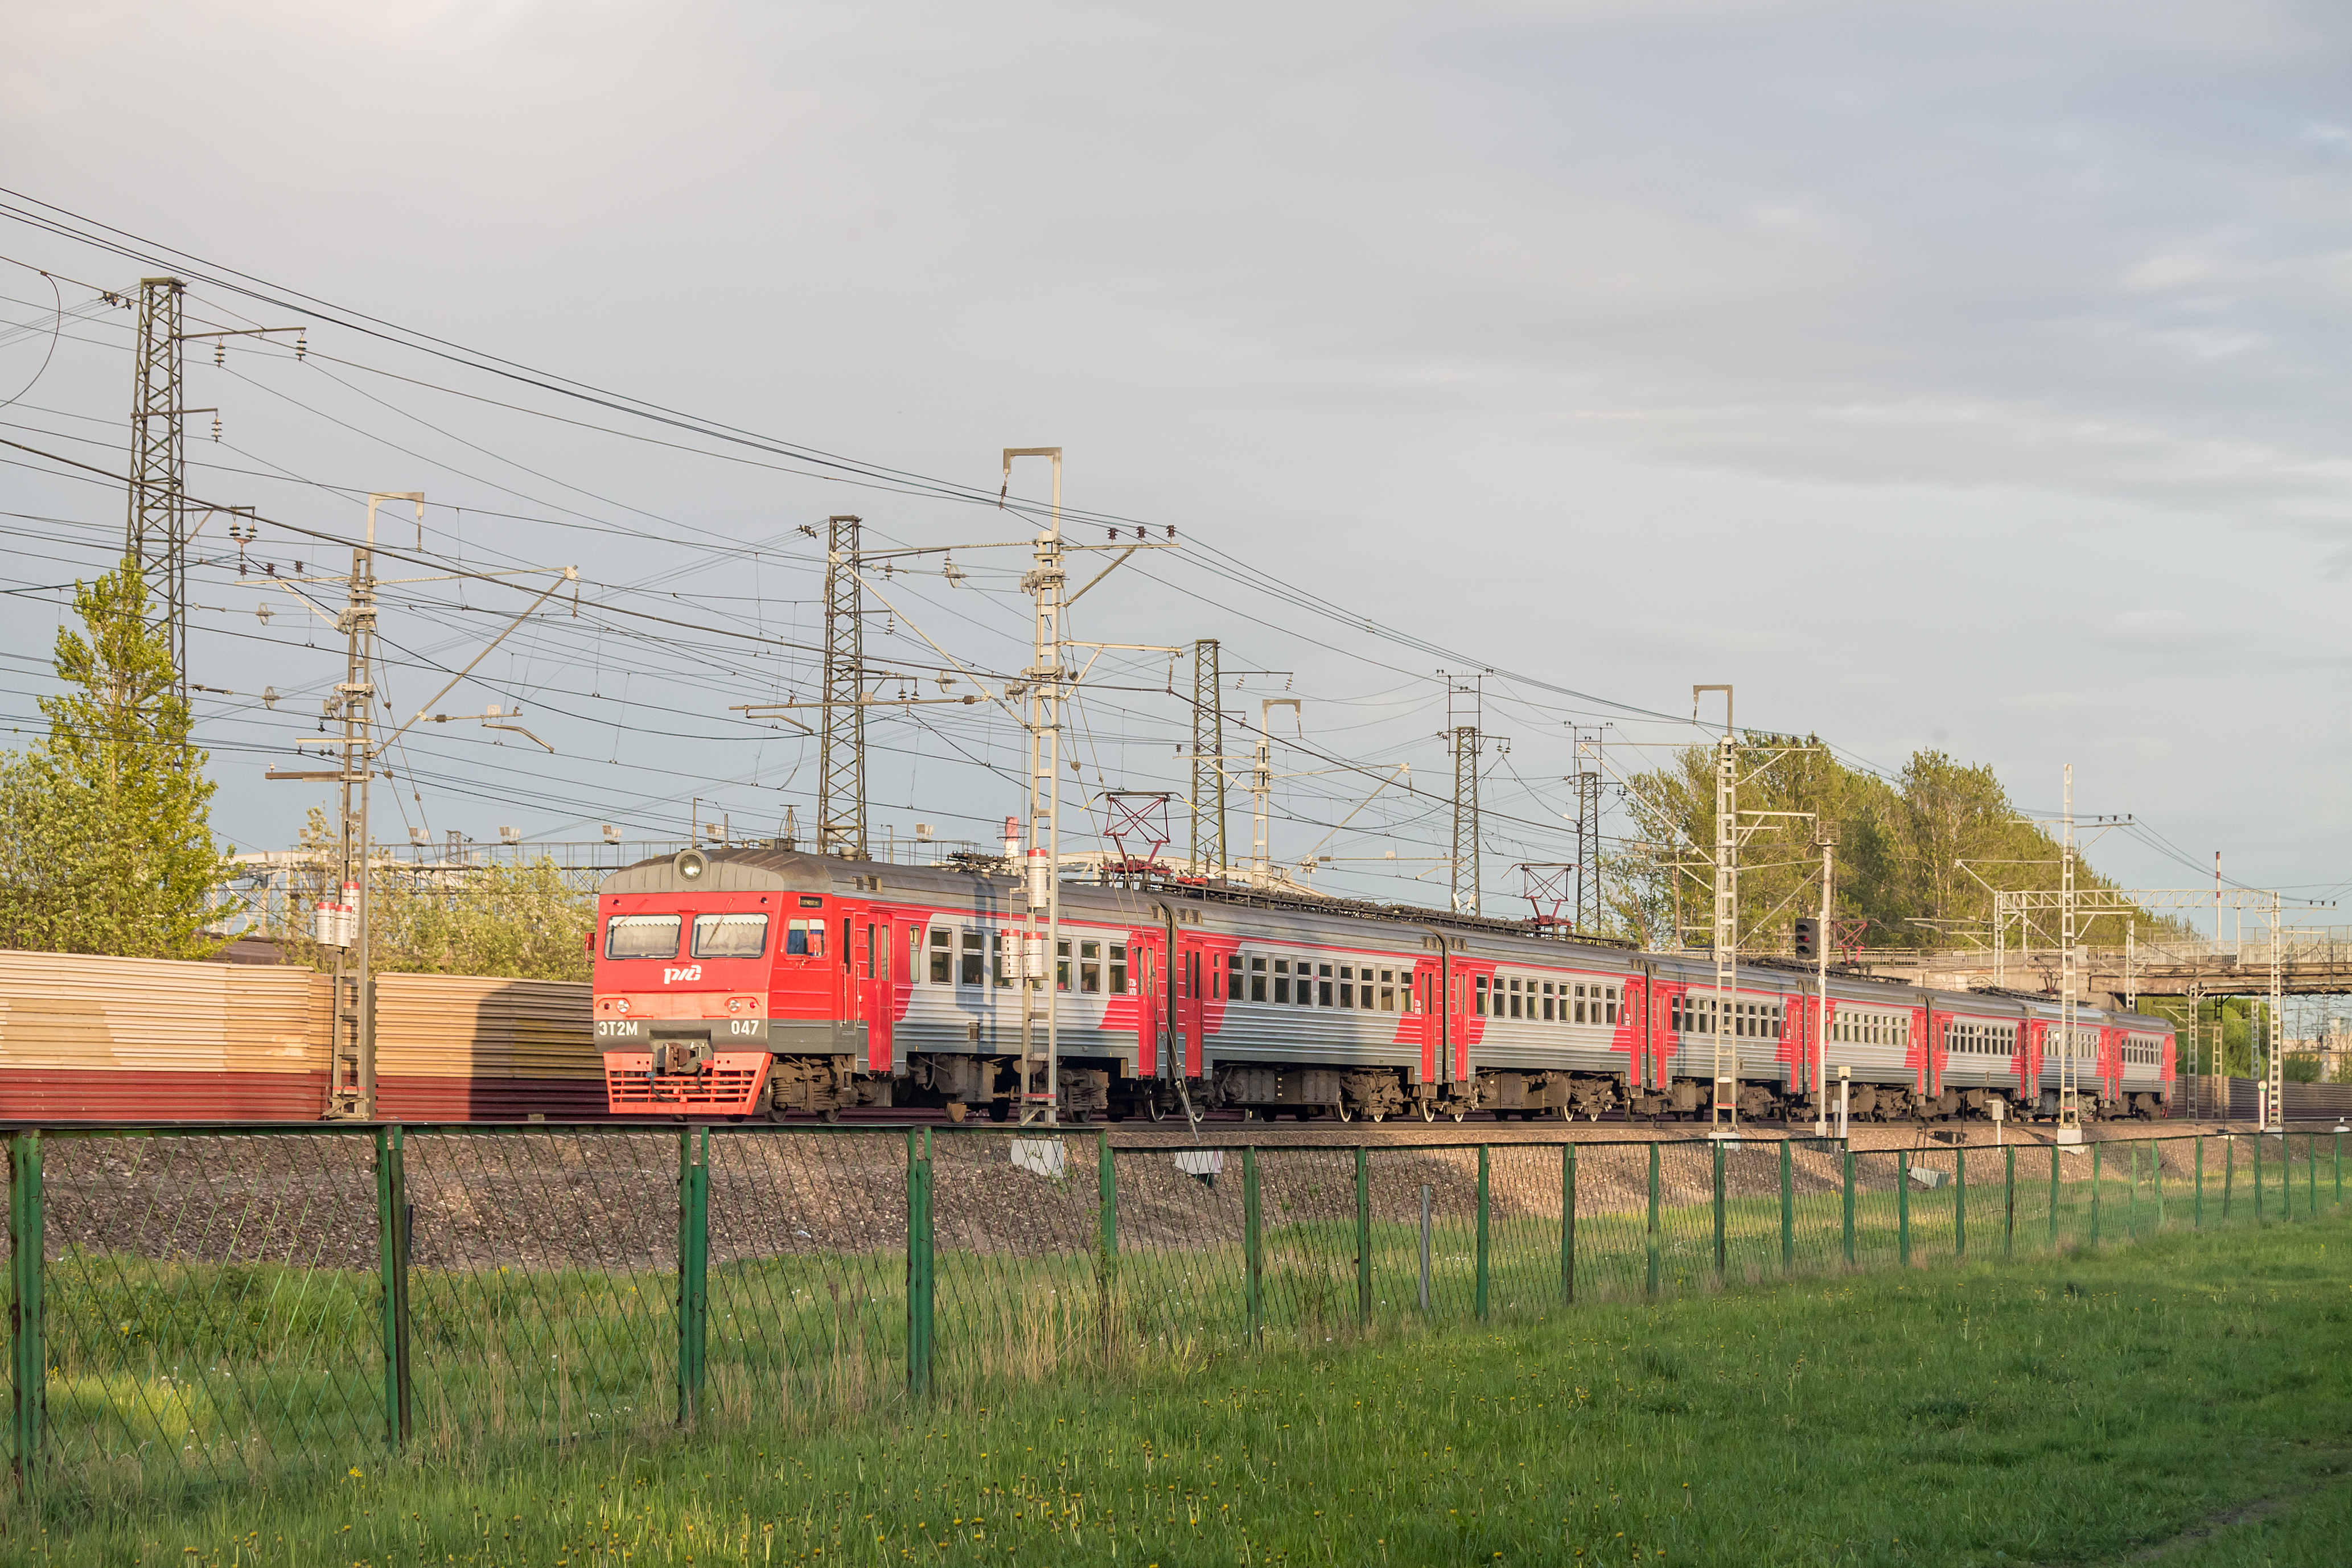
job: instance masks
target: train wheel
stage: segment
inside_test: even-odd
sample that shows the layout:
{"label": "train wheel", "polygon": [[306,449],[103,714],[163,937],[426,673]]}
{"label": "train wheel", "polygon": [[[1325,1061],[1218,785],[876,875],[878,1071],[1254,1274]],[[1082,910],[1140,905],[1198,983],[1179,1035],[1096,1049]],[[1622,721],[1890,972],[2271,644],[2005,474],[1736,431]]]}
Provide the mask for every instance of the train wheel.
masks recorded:
{"label": "train wheel", "polygon": [[827,1107],[820,1113],[822,1122],[829,1125],[837,1124],[841,1117],[841,1113],[838,1107]]}
{"label": "train wheel", "polygon": [[1357,1111],[1343,1099],[1334,1108],[1339,1120],[1343,1123],[1355,1121]]}
{"label": "train wheel", "polygon": [[1421,1118],[1424,1124],[1433,1123],[1437,1119],[1437,1105],[1434,1100],[1423,1099],[1417,1102]]}
{"label": "train wheel", "polygon": [[1380,1124],[1384,1122],[1386,1117],[1386,1112],[1377,1110],[1370,1113],[1369,1118],[1373,1124]]}
{"label": "train wheel", "polygon": [[1464,1120],[1467,1111],[1457,1103],[1449,1107],[1449,1113],[1453,1121],[1458,1124]]}
{"label": "train wheel", "polygon": [[1168,1109],[1154,1093],[1144,1102],[1148,1117],[1154,1123],[1163,1121],[1168,1113]]}

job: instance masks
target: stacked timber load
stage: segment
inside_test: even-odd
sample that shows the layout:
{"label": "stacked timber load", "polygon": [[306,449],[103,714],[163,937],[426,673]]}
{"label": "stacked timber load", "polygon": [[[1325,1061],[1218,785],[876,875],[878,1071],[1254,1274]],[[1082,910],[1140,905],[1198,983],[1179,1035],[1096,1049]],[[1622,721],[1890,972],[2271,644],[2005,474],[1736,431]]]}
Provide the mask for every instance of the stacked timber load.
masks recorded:
{"label": "stacked timber load", "polygon": [[315,1120],[324,1106],[331,998],[329,977],[303,968],[134,959],[0,950],[0,1120],[12,1122]]}
{"label": "stacked timber load", "polygon": [[382,1119],[412,1122],[520,1120],[537,1113],[551,1120],[601,1119],[607,1113],[603,1059],[593,1042],[589,984],[452,976],[392,973],[376,977],[377,1113]]}

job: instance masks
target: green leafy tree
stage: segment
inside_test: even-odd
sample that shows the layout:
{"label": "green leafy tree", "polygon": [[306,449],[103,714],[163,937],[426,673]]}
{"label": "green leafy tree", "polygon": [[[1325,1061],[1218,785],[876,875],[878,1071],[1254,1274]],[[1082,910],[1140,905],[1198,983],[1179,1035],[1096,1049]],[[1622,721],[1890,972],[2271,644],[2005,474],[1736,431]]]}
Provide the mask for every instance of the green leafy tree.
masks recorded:
{"label": "green leafy tree", "polygon": [[[1807,813],[1839,829],[1833,916],[1868,921],[1863,942],[1870,947],[1930,947],[1988,935],[1994,907],[1990,885],[2010,891],[2053,888],[2059,878],[2060,848],[2041,827],[2021,821],[1990,767],[1965,765],[1937,751],[1918,751],[1892,780],[1846,768],[1820,740],[1751,735],[1742,755],[1739,810]],[[1641,843],[1611,862],[1612,912],[1621,931],[1650,944],[1674,945],[1678,924],[1685,940],[1703,944],[1711,925],[1716,749],[1683,748],[1668,764],[1631,779],[1628,797]],[[1819,853],[1802,818],[1774,818],[1741,849],[1740,914],[1743,948],[1768,951],[1786,941],[1795,916],[1817,910]],[[2120,922],[2109,915],[2085,931],[2086,941],[2121,943]],[[2086,890],[2113,887],[2077,856],[2077,886]],[[2142,913],[2142,935],[2174,925]]]}
{"label": "green leafy tree", "polygon": [[172,958],[205,957],[221,945],[204,927],[227,912],[211,903],[225,867],[207,824],[215,783],[204,775],[208,757],[191,743],[187,706],[172,694],[176,676],[164,631],[147,618],[148,595],[136,560],[126,557],[119,570],[75,591],[80,630],[59,629],[55,653],[56,673],[73,690],[39,702],[50,727],[47,738],[23,753],[0,757],[0,945],[47,951]]}

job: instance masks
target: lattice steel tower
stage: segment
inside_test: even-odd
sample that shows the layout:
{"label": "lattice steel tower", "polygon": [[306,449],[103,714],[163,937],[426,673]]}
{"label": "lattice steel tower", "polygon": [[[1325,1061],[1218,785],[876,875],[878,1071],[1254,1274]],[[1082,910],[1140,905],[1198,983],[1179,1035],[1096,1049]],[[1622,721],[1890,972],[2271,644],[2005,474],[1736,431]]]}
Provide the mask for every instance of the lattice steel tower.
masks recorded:
{"label": "lattice steel tower", "polygon": [[843,515],[829,517],[825,588],[826,634],[821,723],[817,849],[820,853],[858,860],[867,859],[862,648],[862,595],[856,572],[859,517]]}
{"label": "lattice steel tower", "polygon": [[1580,933],[1591,933],[1599,927],[1602,907],[1600,821],[1602,780],[1599,756],[1601,730],[1571,729],[1571,738],[1577,770],[1570,777],[1576,794],[1576,838],[1575,928]]}
{"label": "lattice steel tower", "polygon": [[1478,779],[1479,728],[1474,726],[1456,726],[1452,732],[1454,768],[1452,864],[1452,905],[1455,913],[1478,913],[1480,883]]}
{"label": "lattice steel tower", "polygon": [[1194,643],[1194,703],[1192,727],[1191,806],[1191,871],[1197,875],[1222,877],[1226,872],[1226,774],[1223,764],[1220,646],[1216,639],[1202,639]]}
{"label": "lattice steel tower", "polygon": [[184,704],[186,698],[186,591],[183,349],[182,337],[184,286],[176,277],[143,278],[140,285],[131,437],[129,513],[124,553],[138,563],[150,591],[162,602],[161,615],[173,661],[174,694]]}

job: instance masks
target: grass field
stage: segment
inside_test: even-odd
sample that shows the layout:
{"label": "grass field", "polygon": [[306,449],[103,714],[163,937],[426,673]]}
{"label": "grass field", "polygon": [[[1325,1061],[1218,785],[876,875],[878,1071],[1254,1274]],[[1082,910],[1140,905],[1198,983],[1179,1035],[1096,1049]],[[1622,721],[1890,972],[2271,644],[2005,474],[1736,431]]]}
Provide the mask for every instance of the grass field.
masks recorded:
{"label": "grass field", "polygon": [[[1478,1224],[1476,1149],[1450,1150],[1408,1179],[1374,1185],[1360,1275],[1353,1156],[1347,1150],[1265,1155],[1264,1219],[1255,1303],[1234,1174],[1220,1187],[1180,1178],[1152,1193],[1132,1166],[1122,1193],[1116,1258],[1096,1249],[1100,1214],[1094,1172],[1030,1184],[1025,1218],[1045,1221],[1045,1245],[940,1246],[936,1253],[933,1388],[971,1401],[999,1397],[1009,1388],[1059,1378],[1202,1371],[1262,1350],[1333,1354],[1362,1339],[1532,1322],[1564,1310],[1571,1239],[1578,1303],[2145,1238],[2171,1228],[2257,1222],[2249,1187],[2224,1154],[2200,1205],[2191,1145],[2172,1144],[2167,1183],[2128,1145],[2105,1157],[1979,1154],[1966,1181],[1925,1187],[1897,1179],[1898,1155],[1857,1155],[1849,1210],[1840,1155],[1756,1144],[1722,1156],[1723,1205],[1686,1200],[1707,1192],[1716,1154],[1705,1145],[1667,1146],[1658,1162],[1662,1202],[1646,1204],[1652,1151],[1586,1150],[1573,1238],[1561,1226],[1564,1170],[1558,1148],[1496,1149],[1488,1224]],[[375,1271],[268,1262],[164,1261],[91,1246],[68,1248],[46,1270],[48,1416],[42,1478],[52,1495],[155,1499],[190,1489],[282,1480],[374,1464],[384,1450],[384,1311]],[[678,1411],[679,1323],[673,1270],[644,1264],[596,1267],[544,1227],[532,1260],[408,1271],[414,1452],[431,1463],[583,1441],[656,1438]],[[737,1258],[713,1262],[702,1409],[719,1426],[808,1432],[842,1415],[884,1415],[907,1398],[908,1301],[906,1247]],[[2336,1197],[2333,1146],[2299,1148],[2294,1211],[2306,1217]],[[1409,1215],[1423,1174],[1451,1185],[1430,1189],[1429,1292],[1421,1301],[1421,1228]],[[1952,1178],[1965,1174],[1948,1150],[1899,1156]],[[2275,1160],[2261,1216],[2286,1210]],[[961,1221],[959,1239],[991,1239]]]}
{"label": "grass field", "polygon": [[499,1460],[412,1458],[132,1509],[58,1503],[1,1514],[0,1553],[58,1563],[618,1564],[821,1563],[2341,1563],[2352,1554],[2352,1222],[2327,1217],[2032,1260],[1864,1273],[1555,1312],[1544,1322],[1229,1358],[1201,1367],[1042,1385],[829,1423],[798,1437],[761,1426],[688,1438],[617,1435]]}

